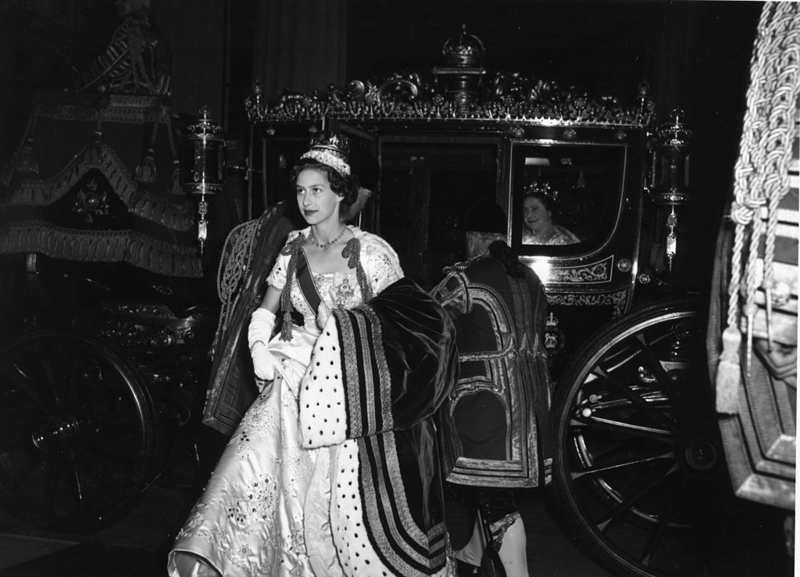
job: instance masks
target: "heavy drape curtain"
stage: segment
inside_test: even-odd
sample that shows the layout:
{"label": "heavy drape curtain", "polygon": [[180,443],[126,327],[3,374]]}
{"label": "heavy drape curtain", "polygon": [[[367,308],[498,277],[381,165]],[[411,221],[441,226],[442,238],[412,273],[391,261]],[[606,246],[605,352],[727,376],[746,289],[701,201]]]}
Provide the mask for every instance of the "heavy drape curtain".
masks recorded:
{"label": "heavy drape curtain", "polygon": [[176,112],[197,115],[201,107],[207,106],[215,120],[220,121],[224,118],[222,85],[225,67],[225,29],[222,25],[225,20],[225,4],[221,2],[198,2],[194,0],[160,0],[152,2],[151,13],[158,28],[165,34],[172,51],[172,67],[173,107]]}
{"label": "heavy drape curtain", "polygon": [[314,90],[324,91],[330,83],[342,88],[346,81],[347,0],[270,0],[258,3],[254,53],[254,64],[253,79],[262,82],[266,99],[270,102],[287,90],[294,92],[308,93]]}

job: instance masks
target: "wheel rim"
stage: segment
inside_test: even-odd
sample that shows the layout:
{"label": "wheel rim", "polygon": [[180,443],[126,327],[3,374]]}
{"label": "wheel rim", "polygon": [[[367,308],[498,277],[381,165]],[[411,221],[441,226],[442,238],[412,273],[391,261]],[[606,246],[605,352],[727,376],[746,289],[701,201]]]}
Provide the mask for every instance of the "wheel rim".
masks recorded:
{"label": "wheel rim", "polygon": [[156,431],[152,405],[140,382],[138,372],[111,348],[90,338],[70,333],[49,332],[28,334],[0,356],[0,492],[0,496],[9,510],[24,521],[54,531],[79,532],[93,530],[109,524],[128,510],[138,496],[152,466]]}
{"label": "wheel rim", "polygon": [[568,389],[557,405],[555,480],[562,488],[560,500],[580,532],[592,543],[592,553],[608,567],[637,575],[702,575],[704,561],[692,543],[699,505],[711,495],[721,455],[715,435],[683,407],[701,404],[708,384],[702,380],[696,356],[700,328],[695,311],[689,310],[653,311],[609,331],[579,360],[580,370],[569,372]]}

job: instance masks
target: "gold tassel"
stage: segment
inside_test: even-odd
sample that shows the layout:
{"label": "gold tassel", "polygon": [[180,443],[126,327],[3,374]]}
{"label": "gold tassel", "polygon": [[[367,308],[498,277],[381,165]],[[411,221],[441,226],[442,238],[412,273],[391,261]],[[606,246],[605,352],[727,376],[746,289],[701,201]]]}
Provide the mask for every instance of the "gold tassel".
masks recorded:
{"label": "gold tassel", "polygon": [[32,138],[28,138],[24,146],[17,157],[15,164],[15,168],[18,173],[28,176],[35,176],[39,175],[39,165],[33,150],[33,142]]}
{"label": "gold tassel", "polygon": [[148,150],[145,156],[135,169],[134,173],[134,177],[136,181],[142,184],[152,184],[155,182],[157,174],[154,158],[155,153],[153,147],[147,149]]}
{"label": "gold tassel", "polygon": [[[287,309],[284,313],[283,318],[283,323],[281,329],[281,335],[280,340],[287,341],[292,339],[292,323],[291,310]],[[287,284],[289,282],[287,279]]]}
{"label": "gold tassel", "polygon": [[716,377],[716,412],[724,414],[737,414],[739,405],[738,397],[741,378],[741,369],[739,357],[739,351],[741,343],[741,333],[736,327],[728,326],[722,334],[723,349],[721,354]]}
{"label": "gold tassel", "polygon": [[180,161],[176,159],[173,160],[172,179],[172,188],[171,190],[172,194],[179,195],[183,194],[183,191],[180,180]]}
{"label": "gold tassel", "polygon": [[85,151],[84,159],[84,163],[91,165],[99,166],[102,162],[103,154],[102,144],[101,142],[102,132],[98,130],[93,133],[92,141]]}

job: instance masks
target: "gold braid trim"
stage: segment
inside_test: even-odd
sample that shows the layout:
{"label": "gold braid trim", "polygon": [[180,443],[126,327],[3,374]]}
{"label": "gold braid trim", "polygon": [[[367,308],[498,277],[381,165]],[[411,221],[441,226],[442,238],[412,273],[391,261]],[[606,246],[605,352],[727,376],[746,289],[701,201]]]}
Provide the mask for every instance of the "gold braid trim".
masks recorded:
{"label": "gold braid trim", "polygon": [[285,284],[280,296],[281,307],[284,312],[280,339],[286,341],[291,340],[292,336],[292,323],[291,314],[293,310],[291,299],[291,290],[295,279],[298,256],[303,244],[307,241],[307,237],[302,234],[298,234],[296,238],[290,242],[281,250],[281,254],[286,255],[291,255],[288,265]]}
{"label": "gold braid trim", "polygon": [[361,248],[361,244],[358,238],[354,237],[347,242],[342,252],[342,256],[348,260],[348,267],[356,269],[358,283],[361,289],[364,302],[367,302],[373,298],[373,292],[362,265],[360,257]]}

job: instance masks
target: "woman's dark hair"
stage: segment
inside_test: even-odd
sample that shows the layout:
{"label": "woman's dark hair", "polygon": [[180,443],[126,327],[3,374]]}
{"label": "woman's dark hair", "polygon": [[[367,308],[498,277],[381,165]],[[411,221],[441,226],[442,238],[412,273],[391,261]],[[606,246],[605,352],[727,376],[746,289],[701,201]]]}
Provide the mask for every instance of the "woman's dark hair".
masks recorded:
{"label": "woman's dark hair", "polygon": [[353,174],[346,176],[341,174],[336,170],[330,166],[309,158],[299,160],[293,168],[290,179],[293,190],[296,185],[299,174],[304,170],[311,169],[316,170],[325,174],[332,191],[343,198],[340,204],[340,217],[343,221],[347,218],[350,208],[358,199],[359,179]]}
{"label": "woman's dark hair", "polygon": [[467,209],[464,219],[464,227],[465,231],[469,231],[502,234],[506,234],[507,230],[507,221],[506,214],[500,206],[495,202],[491,200],[483,200],[474,204]]}
{"label": "woman's dark hair", "polygon": [[488,248],[490,255],[499,260],[504,266],[508,275],[517,278],[524,278],[529,270],[523,263],[519,261],[518,256],[504,241],[498,240],[491,243]]}
{"label": "woman's dark hair", "polygon": [[368,149],[362,148],[352,148],[349,154],[349,161],[351,168],[351,173],[358,175],[359,185],[371,190],[375,193],[378,193],[378,188],[380,176],[380,169],[378,161],[372,153]]}

